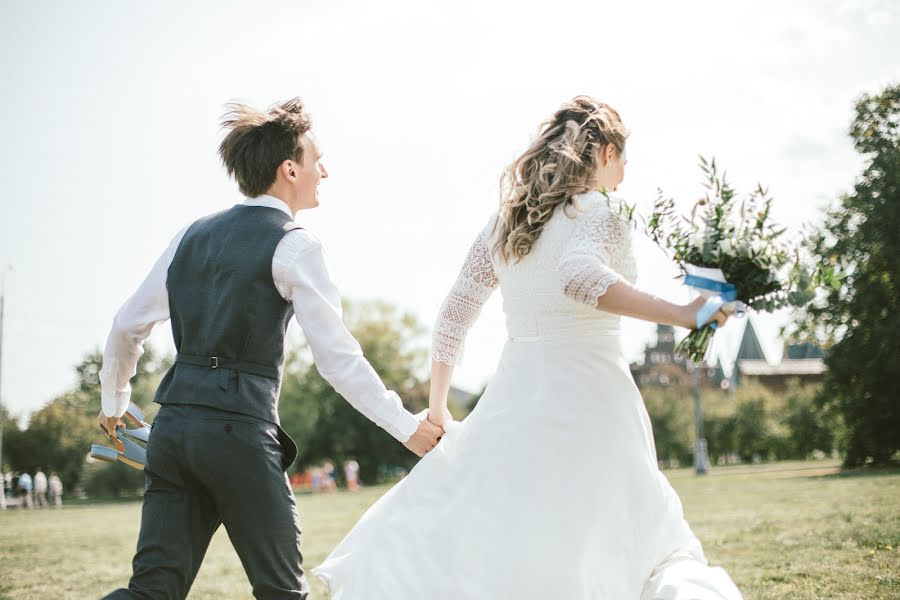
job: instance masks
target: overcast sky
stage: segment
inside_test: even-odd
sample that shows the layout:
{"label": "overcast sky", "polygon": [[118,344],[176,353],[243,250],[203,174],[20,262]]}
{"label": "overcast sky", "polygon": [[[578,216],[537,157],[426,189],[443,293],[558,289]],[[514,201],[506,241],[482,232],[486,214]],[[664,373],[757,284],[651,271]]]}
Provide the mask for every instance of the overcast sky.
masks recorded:
{"label": "overcast sky", "polygon": [[[802,223],[818,221],[821,208],[851,188],[862,164],[847,136],[854,99],[900,77],[900,13],[896,2],[813,0],[789,2],[458,2],[440,4],[413,1],[349,2],[16,2],[0,1],[0,132],[0,264],[10,264],[3,359],[3,402],[21,416],[43,405],[74,382],[74,366],[85,353],[104,344],[114,312],[130,296],[174,234],[189,221],[242,200],[216,159],[222,104],[237,99],[263,107],[299,94],[309,107],[331,177],[321,187],[322,206],[297,217],[323,240],[331,272],[346,298],[358,300],[384,299],[414,313],[429,327],[475,235],[498,202],[498,176],[560,103],[584,92],[616,106],[630,131],[628,168],[620,194],[647,211],[660,187],[686,204],[702,194],[697,155],[716,156],[739,191],[750,191],[759,180],[775,198],[774,216],[797,233]],[[476,390],[492,375],[505,335],[499,293],[493,296],[467,341],[466,360],[455,376],[455,384]],[[648,240],[637,240],[640,288],[683,303],[690,297],[672,278],[678,271]],[[632,361],[655,336],[655,324],[625,319],[625,349]],[[786,314],[754,318],[771,362],[782,357],[777,332]],[[744,324],[733,318],[721,333],[723,357],[732,357]],[[173,349],[169,324],[156,329],[150,341],[165,350]]]}

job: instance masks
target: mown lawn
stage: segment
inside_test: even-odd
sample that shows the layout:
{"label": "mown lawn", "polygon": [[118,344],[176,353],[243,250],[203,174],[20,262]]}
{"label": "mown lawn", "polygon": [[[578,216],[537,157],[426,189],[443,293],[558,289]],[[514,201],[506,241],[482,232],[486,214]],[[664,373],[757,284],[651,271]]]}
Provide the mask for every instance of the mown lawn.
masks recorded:
{"label": "mown lawn", "polygon": [[[834,461],[809,461],[757,466],[716,467],[708,476],[696,477],[690,469],[669,470],[665,473],[681,497],[688,520],[701,541],[711,562],[726,567],[748,599],[900,599],[900,469],[840,471]],[[127,583],[139,525],[139,502],[68,507],[61,510],[26,511],[12,510],[0,514],[0,598],[21,600],[42,598],[96,598]],[[304,532],[305,565],[317,565],[370,504],[388,489],[384,486],[368,488],[357,494],[299,495],[298,501]],[[253,598],[241,566],[223,529],[215,537],[189,597],[199,599]],[[324,589],[313,580],[313,598],[325,598]]]}

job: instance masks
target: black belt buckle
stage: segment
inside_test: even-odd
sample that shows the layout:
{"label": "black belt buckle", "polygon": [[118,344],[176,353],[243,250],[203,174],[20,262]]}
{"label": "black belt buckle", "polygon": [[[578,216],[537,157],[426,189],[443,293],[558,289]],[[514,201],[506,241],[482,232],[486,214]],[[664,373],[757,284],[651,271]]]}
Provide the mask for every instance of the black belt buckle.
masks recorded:
{"label": "black belt buckle", "polygon": [[210,368],[215,369],[219,368],[218,367],[218,358],[215,356],[211,357],[210,358]]}

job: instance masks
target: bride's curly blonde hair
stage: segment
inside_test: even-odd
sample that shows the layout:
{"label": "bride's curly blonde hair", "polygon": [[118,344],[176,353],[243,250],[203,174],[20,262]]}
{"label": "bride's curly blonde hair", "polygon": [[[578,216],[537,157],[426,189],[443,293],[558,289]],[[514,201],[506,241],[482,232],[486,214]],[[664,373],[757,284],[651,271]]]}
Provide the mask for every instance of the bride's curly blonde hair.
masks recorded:
{"label": "bride's curly blonde hair", "polygon": [[538,137],[525,152],[506,169],[501,180],[501,202],[498,223],[500,230],[494,249],[506,262],[513,258],[516,262],[528,255],[558,205],[571,203],[573,195],[596,189],[596,180],[600,151],[608,144],[613,144],[620,157],[624,151],[627,132],[618,113],[608,105],[588,96],[577,96],[570,102],[565,104],[547,121],[542,124]]}

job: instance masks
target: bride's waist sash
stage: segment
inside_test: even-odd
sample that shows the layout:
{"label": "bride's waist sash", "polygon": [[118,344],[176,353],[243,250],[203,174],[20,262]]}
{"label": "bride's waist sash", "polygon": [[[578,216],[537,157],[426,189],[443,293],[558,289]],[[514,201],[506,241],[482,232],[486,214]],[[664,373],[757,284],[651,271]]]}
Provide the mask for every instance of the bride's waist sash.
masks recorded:
{"label": "bride's waist sash", "polygon": [[570,316],[550,317],[544,316],[540,318],[518,318],[508,317],[507,322],[508,340],[514,342],[526,342],[608,336],[617,337],[621,331],[619,321],[601,320],[574,319]]}

